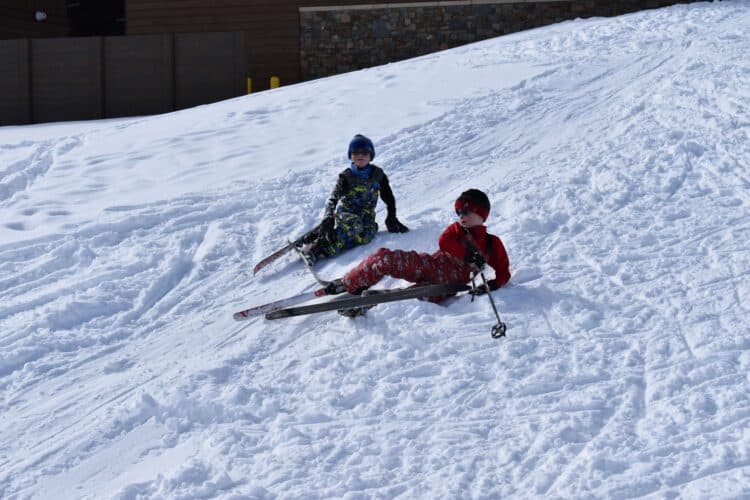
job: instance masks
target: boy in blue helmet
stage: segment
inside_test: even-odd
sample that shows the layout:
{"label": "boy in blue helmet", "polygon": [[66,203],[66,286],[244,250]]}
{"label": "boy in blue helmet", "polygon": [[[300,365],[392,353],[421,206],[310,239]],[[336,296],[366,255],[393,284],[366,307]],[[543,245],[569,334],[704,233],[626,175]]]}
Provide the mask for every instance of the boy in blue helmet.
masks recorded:
{"label": "boy in blue helmet", "polygon": [[375,151],[372,140],[358,133],[349,143],[347,155],[351,162],[350,167],[340,173],[336,184],[326,204],[324,217],[310,245],[302,250],[303,255],[310,264],[322,258],[332,257],[345,249],[371,242],[379,229],[375,218],[375,209],[379,196],[387,206],[386,226],[389,232],[398,233],[407,232],[408,228],[397,219],[395,198],[391,189],[388,178],[381,168],[371,163],[375,156]]}

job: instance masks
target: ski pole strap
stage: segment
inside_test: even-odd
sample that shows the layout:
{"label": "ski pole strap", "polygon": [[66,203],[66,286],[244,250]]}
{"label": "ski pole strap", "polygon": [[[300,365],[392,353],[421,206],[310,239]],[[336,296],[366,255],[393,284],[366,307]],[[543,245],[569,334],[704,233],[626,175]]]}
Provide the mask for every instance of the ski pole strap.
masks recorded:
{"label": "ski pole strap", "polygon": [[492,255],[492,241],[488,234],[486,237],[486,247],[484,252],[479,250],[479,246],[471,233],[468,228],[463,228],[466,238],[467,248],[470,248],[474,250],[478,253],[484,258],[487,263]]}

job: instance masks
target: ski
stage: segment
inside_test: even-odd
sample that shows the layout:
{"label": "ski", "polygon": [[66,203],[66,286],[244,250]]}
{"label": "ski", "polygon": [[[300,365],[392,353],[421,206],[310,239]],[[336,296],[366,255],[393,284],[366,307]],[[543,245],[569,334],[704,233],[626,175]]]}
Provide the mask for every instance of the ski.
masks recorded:
{"label": "ski", "polygon": [[294,243],[290,243],[275,252],[266,257],[260,261],[256,264],[253,270],[253,275],[265,267],[274,262],[287,253],[294,247]]}
{"label": "ski", "polygon": [[272,311],[265,313],[265,317],[270,320],[329,311],[354,308],[374,305],[389,302],[410,299],[453,294],[471,289],[468,285],[458,284],[432,284],[405,288],[401,288],[386,290],[378,290],[383,293],[364,296],[349,295],[325,302],[306,305],[277,308]]}
{"label": "ski", "polygon": [[253,269],[253,276],[262,269],[274,262],[286,254],[304,243],[318,231],[319,226],[318,226],[297,239],[291,242],[269,255],[257,263]]}
{"label": "ski", "polygon": [[282,309],[325,296],[329,294],[326,288],[322,287],[312,291],[304,292],[300,294],[240,311],[234,313],[233,318],[237,321],[241,321]]}

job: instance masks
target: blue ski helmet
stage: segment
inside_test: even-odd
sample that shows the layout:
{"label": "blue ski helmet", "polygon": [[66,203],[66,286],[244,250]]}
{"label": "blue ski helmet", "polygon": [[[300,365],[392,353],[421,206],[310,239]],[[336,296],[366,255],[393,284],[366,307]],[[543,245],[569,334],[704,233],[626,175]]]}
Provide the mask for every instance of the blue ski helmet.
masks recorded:
{"label": "blue ski helmet", "polygon": [[347,157],[351,160],[352,152],[358,150],[367,150],[370,152],[371,162],[375,157],[375,151],[373,143],[370,139],[363,135],[357,133],[349,143]]}

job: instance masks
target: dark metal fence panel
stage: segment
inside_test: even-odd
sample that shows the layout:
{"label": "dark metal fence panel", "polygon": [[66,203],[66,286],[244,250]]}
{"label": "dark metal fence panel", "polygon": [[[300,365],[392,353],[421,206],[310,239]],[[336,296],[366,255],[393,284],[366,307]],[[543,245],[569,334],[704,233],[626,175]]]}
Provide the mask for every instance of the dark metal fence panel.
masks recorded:
{"label": "dark metal fence panel", "polygon": [[174,77],[173,36],[168,35],[148,35],[121,37],[104,37],[104,87],[105,117],[118,117],[164,113],[175,109],[174,96]]}
{"label": "dark metal fence panel", "polygon": [[30,44],[28,40],[0,40],[0,125],[27,124],[31,122],[30,81],[29,58]]}
{"label": "dark metal fence panel", "polygon": [[207,103],[214,102],[242,95],[245,88],[245,45],[243,32],[218,32],[216,33],[189,33],[175,34],[175,102],[177,110]]}
{"label": "dark metal fence panel", "polygon": [[46,122],[68,120],[83,120],[103,118],[102,77],[102,39],[98,37],[53,39],[36,39],[31,41],[32,117],[33,122]]}
{"label": "dark metal fence panel", "polygon": [[72,120],[82,120],[162,113],[239,96],[246,93],[246,45],[244,32],[142,35],[119,37],[95,37],[0,40],[0,125],[7,125]]}

